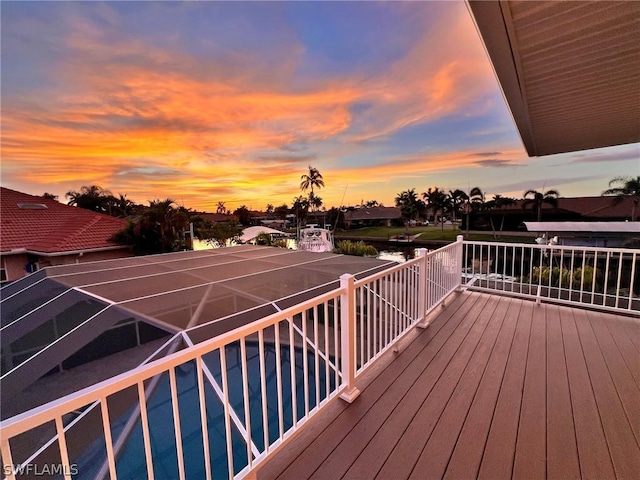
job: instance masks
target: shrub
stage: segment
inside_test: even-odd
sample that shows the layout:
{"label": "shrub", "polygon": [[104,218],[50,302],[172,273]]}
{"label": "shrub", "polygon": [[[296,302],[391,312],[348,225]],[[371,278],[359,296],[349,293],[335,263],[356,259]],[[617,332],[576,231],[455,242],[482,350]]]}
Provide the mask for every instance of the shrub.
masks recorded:
{"label": "shrub", "polygon": [[344,240],[337,243],[337,247],[334,249],[334,253],[349,255],[375,257],[379,254],[375,247],[366,244],[362,241],[355,242],[348,240]]}

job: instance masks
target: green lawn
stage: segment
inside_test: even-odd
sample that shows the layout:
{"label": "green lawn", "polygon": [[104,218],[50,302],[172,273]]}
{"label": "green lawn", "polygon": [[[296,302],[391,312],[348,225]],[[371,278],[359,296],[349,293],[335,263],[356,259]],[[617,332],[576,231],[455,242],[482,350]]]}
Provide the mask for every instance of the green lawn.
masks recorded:
{"label": "green lawn", "polygon": [[[459,228],[449,225],[445,225],[443,233],[440,226],[429,226],[413,227],[409,228],[410,235],[421,235],[415,240],[439,240],[454,241],[457,235],[464,234]],[[340,236],[357,237],[366,237],[383,239],[385,240],[393,236],[402,235],[405,231],[403,227],[369,227],[367,228],[341,231],[336,233],[338,240]],[[509,236],[508,233],[503,234],[498,240],[495,240],[492,233],[486,234],[472,234],[466,239],[480,241],[493,241],[523,243],[533,243],[533,239],[528,237],[516,236]]]}

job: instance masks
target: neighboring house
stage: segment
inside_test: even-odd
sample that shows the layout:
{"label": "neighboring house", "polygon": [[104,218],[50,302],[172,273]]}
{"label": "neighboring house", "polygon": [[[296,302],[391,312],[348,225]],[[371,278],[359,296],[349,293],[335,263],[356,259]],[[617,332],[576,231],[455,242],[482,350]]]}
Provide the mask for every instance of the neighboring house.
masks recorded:
{"label": "neighboring house", "polygon": [[[583,221],[600,222],[627,221],[631,219],[631,215],[633,198],[629,196],[622,199],[620,203],[614,205],[614,197],[608,196],[595,196],[591,197],[559,197],[557,208],[545,203],[542,207],[542,221]],[[504,215],[504,231],[514,231],[523,228],[522,223],[526,221],[536,221],[536,212],[530,207],[523,209],[523,200],[517,200],[515,204],[506,208],[475,212],[470,215],[470,221],[471,229],[480,230],[490,230],[490,216],[493,216],[495,226],[499,225]]]}
{"label": "neighboring house", "polygon": [[377,206],[375,207],[363,207],[352,210],[348,210],[344,212],[344,221],[347,228],[363,227],[370,226],[391,226],[395,223],[402,223],[400,209],[396,207],[389,207]]}
{"label": "neighboring house", "polygon": [[15,280],[46,266],[85,262],[132,256],[129,246],[118,245],[109,239],[118,231],[126,227],[126,221],[80,208],[68,206],[55,201],[0,187],[0,273],[2,282]]}
{"label": "neighboring house", "polygon": [[202,213],[197,215],[204,220],[209,222],[213,224],[227,221],[237,219],[234,215],[227,214],[213,213]]}

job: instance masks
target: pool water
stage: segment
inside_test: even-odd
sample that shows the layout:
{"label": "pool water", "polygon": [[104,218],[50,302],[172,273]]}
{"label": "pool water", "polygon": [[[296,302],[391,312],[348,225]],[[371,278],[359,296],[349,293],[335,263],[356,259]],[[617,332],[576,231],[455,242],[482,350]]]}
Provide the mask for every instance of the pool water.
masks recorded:
{"label": "pool water", "polygon": [[[186,479],[204,479],[205,470],[200,409],[195,361],[176,367],[176,378],[182,442]],[[156,479],[172,480],[179,477],[169,376],[166,372],[160,378],[147,404],[154,474]],[[283,423],[285,432],[293,425],[292,395],[289,345],[281,345],[280,366],[276,365],[275,345],[264,343],[265,359],[268,430],[269,443],[273,443],[279,436],[277,381],[277,368],[281,373],[283,398]],[[205,380],[209,450],[213,478],[228,478],[228,465],[223,405],[211,385]],[[260,452],[264,451],[264,442],[259,351],[258,344],[246,342],[251,438],[255,446]],[[116,460],[117,478],[135,480],[147,477],[146,461],[141,423],[139,417]],[[226,346],[226,356],[228,376],[228,392],[230,404],[244,426],[245,412],[242,388],[242,366],[239,342]],[[79,473],[75,478],[94,479],[107,460],[103,438],[95,442],[77,461]],[[231,439],[233,446],[233,469],[236,474],[248,464],[246,441],[232,422],[231,427]],[[303,349],[295,348],[296,400],[297,420],[305,415],[305,404],[303,380]],[[316,376],[314,355],[308,350],[309,411],[316,406]],[[221,386],[220,354],[216,351],[202,358],[217,382]],[[111,425],[114,443],[134,411],[134,406]],[[320,357],[318,371],[321,401],[327,398],[325,361]],[[330,358],[330,392],[336,387],[336,373]]]}

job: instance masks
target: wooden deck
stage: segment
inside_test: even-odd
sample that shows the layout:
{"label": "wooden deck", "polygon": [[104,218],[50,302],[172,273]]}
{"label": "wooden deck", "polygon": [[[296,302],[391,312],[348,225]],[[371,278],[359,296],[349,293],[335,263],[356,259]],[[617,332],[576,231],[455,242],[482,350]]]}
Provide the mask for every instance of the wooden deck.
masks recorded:
{"label": "wooden deck", "polygon": [[549,478],[640,479],[640,319],[478,293],[456,293],[444,308],[433,314],[430,328],[417,331],[401,345],[399,353],[391,353],[358,381],[363,393],[351,405],[339,400],[329,406],[257,472],[258,479],[388,479]]}

